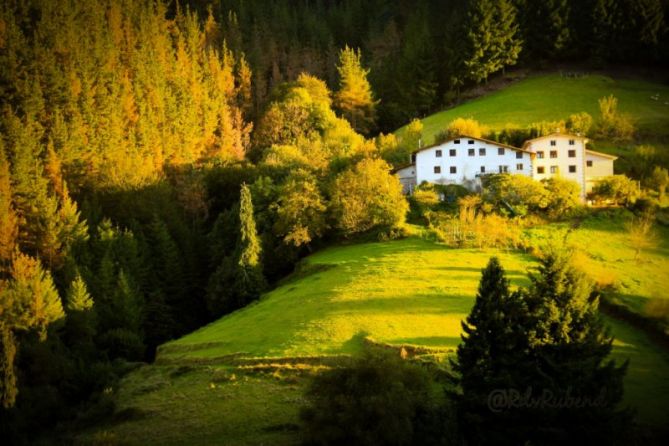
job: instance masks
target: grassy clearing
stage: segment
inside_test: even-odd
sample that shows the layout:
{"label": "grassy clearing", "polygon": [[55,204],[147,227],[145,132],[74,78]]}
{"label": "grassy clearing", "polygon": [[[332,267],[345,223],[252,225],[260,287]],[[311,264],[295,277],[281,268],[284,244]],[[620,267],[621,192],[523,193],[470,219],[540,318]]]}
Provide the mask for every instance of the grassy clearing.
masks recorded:
{"label": "grassy clearing", "polygon": [[[165,345],[159,355],[159,364],[144,367],[128,375],[118,390],[118,420],[82,436],[86,440],[106,435],[124,444],[267,444],[286,445],[299,443],[298,412],[307,376],[338,357],[359,350],[365,335],[379,342],[414,345],[450,350],[459,343],[460,321],[470,310],[482,268],[492,254],[499,255],[515,286],[527,284],[526,271],[534,265],[532,259],[524,254],[473,250],[452,250],[425,239],[414,237],[405,240],[328,248],[306,259],[302,271],[265,296],[260,302],[221,319],[185,337]],[[669,355],[654,344],[642,333],[616,320],[607,319],[615,338],[613,357],[617,361],[631,360],[626,382],[625,402],[637,409],[642,423],[663,424],[669,405]],[[570,236],[591,242],[592,273],[614,267],[617,273],[652,281],[652,274],[641,273],[643,267],[629,272],[630,264],[618,265],[617,259],[631,257],[614,230],[604,233],[607,226],[594,219]],[[596,253],[610,245],[613,257]],[[657,259],[667,254],[662,251],[652,254]],[[543,228],[546,233],[556,228]],[[607,262],[596,268],[597,262]]]}
{"label": "grassy clearing", "polygon": [[[616,79],[601,75],[591,75],[578,78],[564,78],[557,74],[530,76],[529,77],[503,89],[452,108],[430,115],[422,120],[424,125],[423,136],[425,143],[431,144],[435,134],[444,129],[448,123],[458,117],[473,118],[492,129],[499,129],[507,125],[525,127],[532,123],[544,120],[551,121],[565,119],[571,114],[584,111],[592,115],[595,120],[599,116],[598,99],[611,94],[619,98],[619,110],[632,115],[637,122],[637,126],[642,135],[653,135],[653,139],[669,136],[669,105],[664,104],[669,101],[669,86],[645,81],[628,79]],[[656,101],[649,98],[659,92],[660,100]]]}
{"label": "grassy clearing", "polygon": [[242,374],[228,367],[198,366],[186,371],[180,371],[178,366],[152,366],[142,367],[124,379],[118,393],[119,405],[116,418],[124,420],[109,423],[93,431],[82,434],[79,438],[82,443],[137,445],[283,445],[298,444],[297,431],[298,412],[302,396],[304,380],[286,380],[268,375],[256,375]]}
{"label": "grassy clearing", "polygon": [[466,316],[473,302],[481,270],[491,255],[499,255],[515,285],[526,283],[525,273],[532,260],[525,255],[473,250],[451,250],[423,239],[411,238],[393,242],[364,244],[327,249],[308,258],[304,269],[315,272],[288,282],[264,296],[260,302],[230,315],[161,348],[159,358],[163,360],[212,358],[238,353],[243,355],[273,357],[326,355],[356,352],[360,347],[362,338],[366,335],[380,342],[399,344],[405,343],[453,349],[460,341],[460,320]]}
{"label": "grassy clearing", "polygon": [[[657,236],[657,245],[653,248],[643,250],[635,261],[635,250],[630,242],[624,224],[632,218],[631,214],[621,211],[609,211],[584,220],[581,225],[568,236],[568,242],[578,251],[577,260],[593,279],[604,285],[612,285],[616,289],[614,297],[635,311],[643,314],[650,299],[668,299],[669,281],[669,229],[662,227],[656,227]],[[528,233],[535,243],[555,237],[562,238],[571,224],[553,224],[530,229]]]}

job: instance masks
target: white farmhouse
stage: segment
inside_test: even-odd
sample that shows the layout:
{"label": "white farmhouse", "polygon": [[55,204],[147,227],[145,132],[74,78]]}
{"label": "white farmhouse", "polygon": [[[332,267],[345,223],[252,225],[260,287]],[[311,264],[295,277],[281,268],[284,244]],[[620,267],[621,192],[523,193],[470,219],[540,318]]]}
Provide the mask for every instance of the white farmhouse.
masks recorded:
{"label": "white farmhouse", "polygon": [[480,184],[479,178],[483,175],[494,173],[510,173],[531,176],[532,172],[531,151],[480,138],[463,136],[437,144],[419,149],[412,154],[412,164],[405,166],[396,170],[406,191],[411,191],[415,185],[424,182],[439,184],[459,184],[475,190]]}
{"label": "white farmhouse", "polygon": [[480,187],[480,177],[487,174],[504,173],[525,175],[538,180],[559,176],[577,182],[581,187],[581,195],[583,200],[599,177],[613,175],[613,162],[616,157],[585,149],[587,139],[580,136],[556,133],[527,141],[519,148],[485,139],[466,136],[462,136],[419,149],[412,154],[412,163],[394,170],[404,187],[405,193],[411,193],[416,185],[425,182],[437,184],[460,184],[473,190]]}
{"label": "white farmhouse", "polygon": [[523,148],[533,153],[533,170],[532,177],[539,180],[560,176],[559,177],[574,181],[580,185],[582,199],[585,199],[586,194],[591,191],[594,184],[599,178],[613,174],[613,162],[617,157],[585,149],[588,138],[575,135],[555,133],[525,141]]}

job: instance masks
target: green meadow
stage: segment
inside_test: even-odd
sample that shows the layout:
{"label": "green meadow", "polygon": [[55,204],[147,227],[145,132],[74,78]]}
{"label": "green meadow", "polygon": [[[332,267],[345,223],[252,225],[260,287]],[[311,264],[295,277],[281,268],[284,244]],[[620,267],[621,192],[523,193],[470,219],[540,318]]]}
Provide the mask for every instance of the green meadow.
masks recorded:
{"label": "green meadow", "polygon": [[[563,77],[558,73],[545,75],[535,75],[519,81],[505,88],[464,103],[452,108],[430,115],[422,120],[424,127],[423,134],[424,142],[428,144],[432,143],[434,136],[456,118],[461,117],[475,119],[492,129],[500,129],[505,126],[525,127],[539,121],[553,121],[565,119],[571,114],[585,111],[596,119],[599,115],[598,99],[612,94],[619,99],[618,107],[621,112],[630,114],[634,118],[641,137],[652,141],[669,136],[669,86],[662,84],[634,79],[618,78],[595,74],[574,78]],[[650,99],[659,93],[659,100]],[[607,145],[606,149],[616,149]]]}
{"label": "green meadow", "polygon": [[[298,412],[307,375],[335,358],[358,352],[365,339],[385,344],[418,346],[442,362],[460,342],[460,322],[472,307],[481,270],[492,255],[499,256],[514,286],[527,285],[527,271],[533,267],[533,259],[524,253],[468,249],[451,249],[418,235],[403,240],[355,244],[328,248],[305,259],[295,274],[263,296],[260,301],[160,347],[156,364],[144,366],[126,376],[117,393],[118,406],[116,420],[98,430],[86,434],[84,438],[113,438],[131,444],[294,444],[299,442]],[[631,360],[626,381],[625,402],[637,410],[642,423],[662,424],[669,409],[669,354],[649,340],[645,334],[617,320],[605,318],[615,338],[613,358],[617,361]],[[667,261],[666,245],[656,252],[644,253],[658,274],[642,273],[645,267],[630,260],[631,251],[615,225],[608,229],[595,218],[569,235],[572,242],[588,242],[586,264],[594,276],[612,267],[625,274],[621,281],[632,287],[629,295],[652,294],[653,287],[661,287],[666,275],[660,274]],[[532,235],[538,239],[564,233],[560,227],[548,226]],[[614,239],[616,248],[604,257],[600,251],[610,244],[604,236]]]}

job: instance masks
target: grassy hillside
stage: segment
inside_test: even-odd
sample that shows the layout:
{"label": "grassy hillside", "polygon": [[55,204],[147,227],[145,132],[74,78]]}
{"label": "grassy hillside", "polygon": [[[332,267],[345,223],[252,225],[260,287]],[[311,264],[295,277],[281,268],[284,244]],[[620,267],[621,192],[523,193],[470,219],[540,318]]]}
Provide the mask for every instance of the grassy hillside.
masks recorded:
{"label": "grassy hillside", "polygon": [[[422,120],[424,127],[423,136],[425,144],[431,144],[436,133],[443,129],[453,120],[458,117],[473,118],[493,129],[499,129],[509,124],[523,128],[534,122],[545,120],[553,121],[567,118],[570,114],[585,111],[597,118],[599,114],[598,103],[599,98],[612,94],[619,99],[619,110],[632,115],[637,121],[637,126],[642,135],[650,136],[654,139],[669,136],[669,103],[669,86],[645,81],[628,79],[615,79],[601,75],[590,75],[577,78],[567,78],[557,74],[530,76],[506,88],[429,116]],[[649,97],[659,93],[659,100],[655,101]]]}
{"label": "grassy hillside", "polygon": [[[156,365],[146,366],[130,374],[123,382],[118,393],[119,409],[116,419],[102,430],[90,433],[89,437],[112,437],[133,444],[293,444],[297,442],[297,414],[305,381],[304,374],[335,355],[351,353],[359,349],[365,336],[384,343],[423,346],[442,352],[452,351],[459,341],[460,321],[471,307],[482,268],[492,254],[499,255],[515,286],[526,283],[526,270],[534,264],[527,255],[489,251],[448,249],[429,240],[413,237],[405,240],[328,248],[306,259],[301,270],[256,303],[162,347]],[[631,359],[626,385],[626,401],[638,409],[643,421],[662,424],[669,404],[669,355],[650,342],[645,335],[618,321],[607,320],[615,336],[614,355],[617,360]]]}
{"label": "grassy hillside", "polygon": [[[163,345],[159,351],[159,360],[214,358],[239,353],[245,356],[270,357],[328,355],[354,352],[359,348],[361,335],[367,335],[379,341],[394,344],[407,343],[445,348],[455,347],[459,343],[460,321],[468,312],[473,302],[480,273],[492,252],[484,254],[474,250],[449,250],[418,237],[394,242],[367,244],[331,248],[309,257],[298,277],[269,293],[258,303],[228,316],[176,341]],[[516,254],[495,253],[500,256],[514,283],[524,282],[524,272],[530,264],[529,257]]]}
{"label": "grassy hillside", "polygon": [[[567,241],[580,252],[576,260],[592,278],[602,285],[611,285],[615,291],[615,297],[633,310],[643,314],[650,300],[655,299],[669,299],[667,292],[669,288],[669,229],[660,225],[655,228],[655,245],[640,252],[638,259],[635,258],[635,250],[630,240],[625,224],[633,219],[631,213],[619,210],[602,212],[583,221],[577,230],[570,232]],[[536,227],[527,231],[535,244],[547,239],[563,237],[572,225],[568,223],[558,223]]]}

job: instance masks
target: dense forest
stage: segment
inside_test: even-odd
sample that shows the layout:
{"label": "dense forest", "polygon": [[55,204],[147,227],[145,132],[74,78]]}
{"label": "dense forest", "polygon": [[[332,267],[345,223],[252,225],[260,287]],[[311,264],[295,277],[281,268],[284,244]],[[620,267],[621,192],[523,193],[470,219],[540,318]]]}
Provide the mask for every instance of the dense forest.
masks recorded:
{"label": "dense forest", "polygon": [[[4,2],[0,8],[0,337],[0,431],[14,441],[68,419],[84,425],[107,413],[108,385],[137,362],[151,360],[157,346],[255,300],[262,291],[293,270],[299,258],[329,240],[372,231],[389,238],[409,208],[387,162],[403,143],[405,151],[416,146],[410,132],[402,142],[390,135],[367,140],[379,130],[389,130],[455,99],[460,89],[485,81],[493,74],[513,65],[588,58],[596,62],[667,60],[666,29],[659,0],[525,1],[458,1],[445,7],[436,1],[247,1],[194,2],[33,0]],[[658,20],[634,20],[630,17],[654,17]]]}
{"label": "dense forest", "polygon": [[524,0],[417,0],[322,1],[258,0],[223,0],[213,3],[204,0],[192,2],[203,15],[210,7],[222,25],[222,34],[231,49],[245,53],[253,72],[252,84],[255,114],[261,111],[275,86],[306,71],[325,80],[330,88],[336,88],[338,76],[335,66],[339,50],[346,45],[361,49],[364,65],[370,69],[369,78],[378,103],[378,129],[388,132],[455,100],[462,89],[488,79],[490,75],[515,65],[549,67],[558,62],[587,62],[594,66],[602,66],[607,63],[665,63],[669,58],[666,18],[669,12],[669,3],[661,0],[556,0],[546,1]]}

